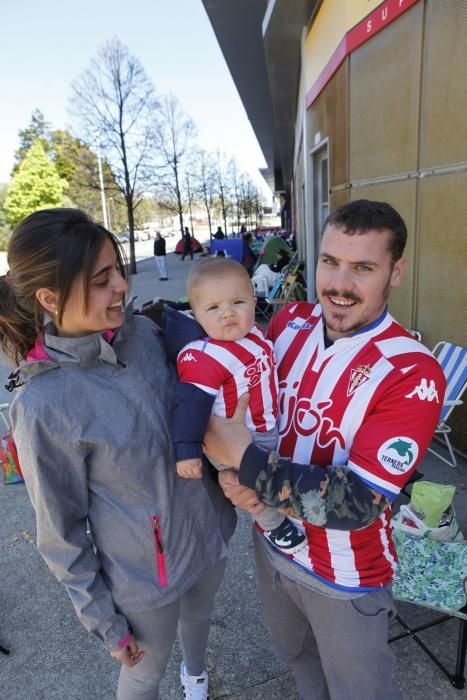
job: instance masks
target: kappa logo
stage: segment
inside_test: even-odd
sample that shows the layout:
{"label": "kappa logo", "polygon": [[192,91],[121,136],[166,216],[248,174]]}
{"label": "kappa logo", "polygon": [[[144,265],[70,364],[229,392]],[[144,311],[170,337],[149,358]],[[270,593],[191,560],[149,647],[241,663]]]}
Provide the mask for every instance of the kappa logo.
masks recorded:
{"label": "kappa logo", "polygon": [[196,358],[194,356],[191,352],[188,352],[184,354],[180,360],[180,362],[197,362]]}
{"label": "kappa logo", "polygon": [[347,390],[347,397],[351,396],[356,390],[360,385],[367,381],[370,377],[370,373],[371,369],[370,365],[360,365],[355,369],[351,369],[350,379]]}
{"label": "kappa logo", "polygon": [[308,330],[312,328],[312,324],[306,322],[302,324],[301,325],[293,321],[289,321],[287,324],[287,327],[297,331],[304,330]]}
{"label": "kappa logo", "polygon": [[416,394],[419,399],[423,401],[427,400],[429,402],[435,401],[439,404],[439,399],[438,394],[434,380],[430,380],[429,385],[427,379],[422,378],[420,384],[413,389],[413,391],[406,395],[405,398],[413,398]]}
{"label": "kappa logo", "polygon": [[417,459],[419,452],[418,444],[412,439],[404,436],[392,438],[384,442],[380,447],[377,454],[377,458],[379,462],[385,470],[392,474],[398,475],[403,474],[408,471]]}

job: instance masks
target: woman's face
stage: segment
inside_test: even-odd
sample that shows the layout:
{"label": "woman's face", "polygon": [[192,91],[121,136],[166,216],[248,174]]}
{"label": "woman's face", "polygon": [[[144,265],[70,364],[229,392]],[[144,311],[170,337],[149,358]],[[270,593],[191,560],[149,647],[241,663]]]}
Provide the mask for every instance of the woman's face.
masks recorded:
{"label": "woman's face", "polygon": [[122,276],[120,272],[116,253],[110,240],[106,238],[94,267],[89,286],[89,297],[86,313],[84,309],[84,281],[82,277],[77,279],[73,287],[64,309],[62,321],[58,330],[61,336],[75,337],[109,329],[118,329],[124,322],[125,296],[128,290],[128,283]]}

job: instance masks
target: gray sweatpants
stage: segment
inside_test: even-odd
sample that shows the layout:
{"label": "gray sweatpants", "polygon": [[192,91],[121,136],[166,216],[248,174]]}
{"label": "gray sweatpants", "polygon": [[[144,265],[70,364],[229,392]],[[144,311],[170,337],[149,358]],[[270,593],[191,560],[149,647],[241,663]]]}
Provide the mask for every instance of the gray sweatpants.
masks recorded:
{"label": "gray sweatpants", "polygon": [[309,589],[278,572],[268,559],[258,538],[258,534],[254,531],[253,535],[258,578],[265,618],[273,649],[277,657],[292,668],[300,698],[306,700],[400,700],[402,696],[393,678],[394,656],[388,644],[388,621],[395,611],[391,589],[385,588],[351,599],[331,598]]}
{"label": "gray sweatpants", "polygon": [[[279,526],[285,520],[285,515],[275,508],[266,505],[265,508],[256,518],[256,520],[262,529],[268,531],[272,530]],[[278,429],[276,425],[273,429],[265,432],[250,432],[254,443],[265,450],[271,451],[276,449],[278,440]],[[230,467],[217,463],[211,460],[214,467],[219,471],[229,469]]]}
{"label": "gray sweatpants", "polygon": [[205,573],[198,582],[176,601],[164,607],[143,612],[126,614],[134,635],[141,649],[145,652],[142,661],[132,668],[122,665],[120,673],[117,695],[117,700],[158,700],[160,680],[168,662],[174,641],[177,635],[181,646],[186,669],[190,675],[200,675],[204,669],[204,660],[211,620],[210,619],[216,593],[222,581],[227,559],[223,559]]}

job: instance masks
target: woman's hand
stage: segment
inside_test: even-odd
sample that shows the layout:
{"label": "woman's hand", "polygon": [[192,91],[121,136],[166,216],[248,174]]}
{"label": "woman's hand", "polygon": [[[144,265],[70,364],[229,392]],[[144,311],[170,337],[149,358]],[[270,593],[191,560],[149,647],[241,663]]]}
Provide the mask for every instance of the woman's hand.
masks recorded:
{"label": "woman's hand", "polygon": [[234,415],[229,419],[212,416],[209,421],[208,428],[204,440],[204,452],[215,462],[230,466],[238,469],[244,453],[247,448],[252,441],[250,433],[245,424],[245,416],[248,406],[249,398],[249,394],[243,394],[239,400]]}
{"label": "woman's hand", "polygon": [[218,475],[219,483],[225,495],[235,506],[245,510],[255,516],[262,512],[265,508],[264,504],[260,503],[254,490],[240,485],[237,472],[233,470],[221,470]]}
{"label": "woman's hand", "polygon": [[134,666],[141,661],[144,655],[144,651],[140,650],[137,643],[135,639],[131,639],[125,647],[121,650],[110,652],[111,656],[115,658],[123,664],[129,667],[133,667]]}

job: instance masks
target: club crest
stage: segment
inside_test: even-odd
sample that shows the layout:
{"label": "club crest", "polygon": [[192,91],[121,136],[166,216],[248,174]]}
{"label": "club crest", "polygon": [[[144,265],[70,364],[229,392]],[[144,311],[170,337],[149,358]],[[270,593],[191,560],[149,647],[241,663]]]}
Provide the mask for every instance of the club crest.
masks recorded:
{"label": "club crest", "polygon": [[347,391],[347,397],[351,396],[355,392],[358,387],[369,379],[370,375],[370,365],[360,365],[355,369],[351,369],[349,383]]}

